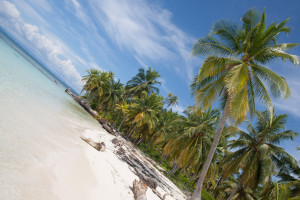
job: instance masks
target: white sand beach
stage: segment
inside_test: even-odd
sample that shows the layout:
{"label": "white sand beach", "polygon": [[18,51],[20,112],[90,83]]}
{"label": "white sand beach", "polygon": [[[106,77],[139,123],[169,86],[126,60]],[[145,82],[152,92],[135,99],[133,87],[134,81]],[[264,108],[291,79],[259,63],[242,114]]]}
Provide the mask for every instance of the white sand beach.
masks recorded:
{"label": "white sand beach", "polygon": [[[119,147],[110,141],[116,137],[101,129],[100,124],[97,130],[91,130],[87,129],[81,136],[106,143],[105,152],[99,152],[81,139],[78,135],[68,139],[64,137],[49,140],[49,142],[43,141],[38,145],[38,141],[28,149],[20,153],[22,160],[19,166],[11,166],[8,160],[6,167],[2,162],[1,174],[0,199],[14,199],[77,200],[121,200],[130,200],[134,199],[133,193],[131,189],[133,181],[140,178],[134,173],[135,169],[119,158],[115,153]],[[186,199],[185,195],[171,182],[162,175],[159,171],[152,167],[153,172],[163,184],[158,183],[155,194],[149,186],[146,195],[148,200],[158,200],[163,198],[168,199]],[[124,143],[123,148],[127,151],[134,151],[134,153],[140,161],[151,167],[151,165],[138,150],[130,149],[131,145],[120,136],[117,138]],[[36,156],[26,151],[36,152]],[[4,156],[2,151],[1,157]]]}

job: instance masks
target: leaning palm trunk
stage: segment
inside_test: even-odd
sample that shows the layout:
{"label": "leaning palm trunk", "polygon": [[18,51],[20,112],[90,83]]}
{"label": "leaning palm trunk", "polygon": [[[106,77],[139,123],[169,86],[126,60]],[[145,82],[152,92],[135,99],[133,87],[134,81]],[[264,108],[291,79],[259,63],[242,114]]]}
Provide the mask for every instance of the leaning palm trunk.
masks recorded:
{"label": "leaning palm trunk", "polygon": [[143,138],[141,138],[137,143],[136,145],[139,145],[143,140]]}
{"label": "leaning palm trunk", "polygon": [[147,151],[150,146],[151,146],[155,139],[154,135],[153,138],[150,142],[149,142],[144,151],[145,153]]}
{"label": "leaning palm trunk", "polygon": [[239,189],[242,182],[242,178],[240,178],[240,179],[236,186],[233,190],[231,194],[228,198],[227,200],[231,200],[238,190]]}
{"label": "leaning palm trunk", "polygon": [[134,142],[137,146],[137,143],[140,139],[141,138],[141,134],[140,132],[138,136],[134,141]]}
{"label": "leaning palm trunk", "polygon": [[194,192],[191,198],[191,200],[201,200],[201,193],[203,185],[204,180],[215,152],[221,136],[223,130],[225,125],[225,123],[229,113],[230,98],[228,95],[226,102],[224,110],[222,115],[221,120],[216,133],[213,142],[206,160],[203,167],[198,181]]}
{"label": "leaning palm trunk", "polygon": [[111,126],[115,127],[116,125],[117,120],[118,120],[120,115],[119,114],[113,123],[113,125]]}
{"label": "leaning palm trunk", "polygon": [[168,176],[170,176],[174,175],[178,168],[178,164],[176,162],[173,166],[173,167],[169,173],[168,172]]}
{"label": "leaning palm trunk", "polygon": [[126,136],[130,139],[132,135],[137,127],[137,125],[136,123],[134,127],[129,134]]}
{"label": "leaning palm trunk", "polygon": [[163,164],[166,158],[167,159],[169,155],[168,153],[167,155],[163,155],[160,161],[158,162],[161,164]]}
{"label": "leaning palm trunk", "polygon": [[121,127],[127,118],[127,114],[122,121],[118,128],[118,132],[119,132]]}
{"label": "leaning palm trunk", "polygon": [[84,89],[83,88],[78,96],[81,96],[82,92],[83,94]]}

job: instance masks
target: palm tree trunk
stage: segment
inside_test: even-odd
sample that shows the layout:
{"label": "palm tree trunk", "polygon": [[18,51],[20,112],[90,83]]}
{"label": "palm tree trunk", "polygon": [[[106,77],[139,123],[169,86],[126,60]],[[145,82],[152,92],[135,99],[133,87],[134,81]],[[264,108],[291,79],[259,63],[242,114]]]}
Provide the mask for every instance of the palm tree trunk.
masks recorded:
{"label": "palm tree trunk", "polygon": [[119,132],[121,127],[125,121],[127,117],[127,114],[122,121],[118,128],[118,132]]}
{"label": "palm tree trunk", "polygon": [[137,122],[134,127],[131,131],[127,136],[129,138],[131,138],[131,136],[135,130],[137,126]]}
{"label": "palm tree trunk", "polygon": [[138,144],[140,143],[144,140],[143,139],[142,137],[137,143],[136,145],[140,145]]}
{"label": "palm tree trunk", "polygon": [[137,143],[141,136],[141,134],[140,132],[138,136],[134,141],[134,142],[137,146]]}
{"label": "palm tree trunk", "polygon": [[149,142],[144,151],[145,153],[150,146],[151,146],[155,139],[155,137],[153,137],[153,139]]}
{"label": "palm tree trunk", "polygon": [[194,174],[188,181],[185,181],[187,182],[183,185],[188,186],[190,182],[194,180],[195,176],[194,178]]}
{"label": "palm tree trunk", "polygon": [[113,123],[113,125],[111,126],[115,127],[116,123],[119,118],[120,115],[119,114]]}
{"label": "palm tree trunk", "polygon": [[171,175],[175,174],[175,172],[176,172],[178,168],[178,164],[176,162],[173,166],[173,167],[169,173],[168,172],[168,176],[173,176]]}
{"label": "palm tree trunk", "polygon": [[83,88],[78,96],[82,96],[81,95],[84,90]]}
{"label": "palm tree trunk", "polygon": [[230,97],[228,95],[226,102],[224,110],[222,115],[221,120],[214,138],[213,142],[206,160],[201,172],[199,179],[194,192],[191,198],[191,200],[201,200],[201,193],[205,177],[208,170],[213,157],[219,141],[226,122],[226,120],[229,114]]}
{"label": "palm tree trunk", "polygon": [[215,190],[221,181],[222,177],[220,177],[214,187],[212,192],[213,194]]}
{"label": "palm tree trunk", "polygon": [[242,176],[234,189],[231,194],[228,198],[227,200],[231,200],[232,198],[236,193],[240,187],[242,182]]}
{"label": "palm tree trunk", "polygon": [[167,159],[169,155],[168,153],[167,155],[163,155],[160,161],[158,162],[161,164],[163,164],[165,159]]}
{"label": "palm tree trunk", "polygon": [[179,171],[179,176],[183,173],[185,168],[183,168],[185,167],[181,168],[180,173]]}

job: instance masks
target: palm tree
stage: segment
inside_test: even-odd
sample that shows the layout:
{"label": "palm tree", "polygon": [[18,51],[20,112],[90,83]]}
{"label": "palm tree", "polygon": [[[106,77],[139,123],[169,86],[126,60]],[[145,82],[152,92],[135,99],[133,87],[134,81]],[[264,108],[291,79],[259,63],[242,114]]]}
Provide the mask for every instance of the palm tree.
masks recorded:
{"label": "palm tree", "polygon": [[127,118],[128,117],[129,109],[130,105],[125,101],[123,102],[124,103],[116,104],[116,110],[119,110],[124,117],[119,125],[118,130],[119,131],[120,131],[121,127]]}
{"label": "palm tree", "polygon": [[[168,142],[164,148],[164,154],[169,155],[169,159],[174,161],[174,166],[168,175],[171,175],[176,172],[177,168],[182,168],[184,169],[188,168],[197,176],[202,166],[201,164],[206,158],[208,150],[211,145],[216,126],[218,122],[219,116],[219,111],[214,109],[209,109],[205,111],[194,107],[189,107],[186,113],[188,118],[179,118],[172,123],[173,126],[185,127],[182,129],[177,129],[182,132]],[[213,166],[210,171],[213,172]]]}
{"label": "palm tree", "polygon": [[91,89],[93,80],[100,74],[100,71],[95,69],[91,69],[86,71],[88,74],[82,77],[82,82],[84,82],[84,83],[83,87],[79,95],[80,96],[85,89],[87,91]]}
{"label": "palm tree", "polygon": [[153,85],[160,84],[158,85],[162,84],[158,81],[157,80],[160,76],[158,72],[154,70],[151,69],[151,67],[149,67],[146,72],[143,68],[141,68],[139,69],[139,73],[130,80],[128,81],[126,85],[126,89],[134,96],[137,96],[141,98],[143,93],[141,92],[145,91],[147,95],[149,95],[155,92],[158,93],[159,91],[159,89],[155,86]]}
{"label": "palm tree", "polygon": [[[260,199],[265,200],[273,199],[280,200],[298,200],[300,199],[299,196],[300,181],[291,181],[293,182],[281,183],[277,183],[279,182],[272,183],[270,189],[269,187],[268,191],[264,192],[263,197]],[[294,194],[293,195],[293,190],[298,190],[298,193]]]}
{"label": "palm tree", "polygon": [[124,101],[124,96],[125,92],[123,84],[121,84],[119,80],[117,81],[114,80],[114,77],[112,77],[106,86],[100,100],[100,105],[102,110],[105,111],[114,109],[116,105],[117,104]]}
{"label": "palm tree", "polygon": [[178,104],[178,97],[174,95],[171,93],[169,93],[167,98],[166,99],[165,103],[167,104],[167,109],[169,106],[173,106]]}
{"label": "palm tree", "polygon": [[201,199],[201,191],[205,177],[227,119],[229,117],[239,123],[244,120],[248,112],[252,118],[254,114],[255,106],[255,99],[261,100],[268,108],[270,113],[273,112],[272,104],[270,95],[264,84],[265,82],[269,87],[271,92],[275,97],[282,96],[287,97],[291,94],[285,79],[269,69],[263,66],[268,62],[280,58],[284,60],[289,60],[295,64],[299,64],[299,57],[286,53],[285,51],[298,45],[293,43],[287,43],[277,44],[278,35],[282,32],[289,32],[289,28],[285,25],[287,20],[277,24],[266,25],[265,12],[259,17],[258,13],[254,10],[250,10],[242,17],[243,27],[237,25],[223,20],[215,23],[211,30],[210,35],[197,41],[193,46],[192,55],[196,56],[203,55],[209,56],[204,61],[199,71],[198,75],[191,86],[192,90],[196,97],[196,101],[205,108],[209,108],[219,95],[224,106],[224,110],[212,145],[209,154],[202,170],[195,190],[192,196],[192,200]]}
{"label": "palm tree", "polygon": [[[229,197],[232,192],[238,183],[238,180],[233,176],[231,176],[229,177],[219,185],[216,188],[214,192],[214,196],[216,200],[223,200]],[[252,190],[248,188],[244,187],[240,187],[239,191],[237,193],[239,194],[233,198],[236,200],[251,200],[256,199],[254,195]]]}
{"label": "palm tree", "polygon": [[156,125],[156,127],[153,132],[150,136],[150,140],[147,145],[145,149],[146,152],[147,148],[153,144],[155,144],[161,143],[159,144],[166,143],[168,135],[171,134],[176,130],[172,123],[177,119],[179,118],[179,116],[176,112],[174,113],[171,108],[170,110],[163,109],[162,111],[158,113],[158,122]]}
{"label": "palm tree", "polygon": [[256,112],[257,121],[255,127],[248,121],[246,121],[247,132],[239,129],[236,133],[237,139],[229,146],[233,149],[239,149],[225,158],[223,162],[226,163],[223,172],[223,178],[225,179],[230,175],[241,171],[238,183],[232,192],[228,199],[229,200],[233,198],[241,187],[241,186],[255,190],[259,184],[265,187],[269,185],[271,180],[271,175],[277,170],[281,169],[282,165],[283,165],[282,160],[284,160],[285,165],[289,164],[294,168],[298,167],[297,161],[282,148],[277,145],[284,140],[292,139],[298,134],[290,130],[285,130],[285,126],[287,115],[273,115],[273,119],[268,111]]}
{"label": "palm tree", "polygon": [[[283,158],[279,159],[281,160],[277,160],[278,164],[280,167],[278,174],[275,176],[277,177],[279,181],[278,183],[280,187],[276,187],[280,189],[281,185],[284,190],[282,191],[288,191],[289,196],[294,197],[299,197],[300,195],[300,167],[298,166],[296,166],[296,168],[288,162]],[[273,191],[274,187],[276,186],[274,182],[273,187],[274,185],[273,189],[271,186],[270,190]]]}
{"label": "palm tree", "polygon": [[135,98],[133,100],[134,103],[131,105],[131,109],[134,117],[133,121],[135,124],[135,126],[130,133],[129,136],[131,136],[137,127],[143,128],[146,130],[142,131],[140,133],[140,137],[142,133],[143,132],[144,135],[149,134],[153,131],[158,121],[157,113],[162,109],[163,103],[163,97],[160,96],[155,93],[151,95],[146,97],[145,99]]}
{"label": "palm tree", "polygon": [[206,156],[209,148],[212,142],[214,131],[219,118],[219,114],[218,110],[209,109],[206,111],[199,111],[194,110],[188,114],[188,118],[179,119],[173,122],[174,125],[176,123],[180,126],[184,127],[184,129],[180,136],[169,141],[165,147],[164,154],[170,154],[170,158],[176,157],[176,162],[180,168],[188,166],[192,168],[199,168],[199,163],[201,163]]}
{"label": "palm tree", "polygon": [[105,91],[110,87],[110,83],[113,78],[114,74],[111,72],[103,72],[93,69],[87,72],[89,73],[88,75],[83,77],[83,80],[87,80],[87,81],[83,88],[86,92],[85,96],[83,97],[86,98],[90,103],[94,103],[98,106],[99,106],[101,99]]}

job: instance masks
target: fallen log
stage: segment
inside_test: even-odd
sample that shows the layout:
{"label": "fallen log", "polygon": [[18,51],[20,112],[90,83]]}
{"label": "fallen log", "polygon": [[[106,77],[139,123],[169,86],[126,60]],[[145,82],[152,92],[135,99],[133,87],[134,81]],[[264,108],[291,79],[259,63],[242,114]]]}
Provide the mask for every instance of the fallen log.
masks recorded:
{"label": "fallen log", "polygon": [[135,200],[147,200],[146,196],[147,186],[143,181],[134,180],[133,185],[133,191]]}
{"label": "fallen log", "polygon": [[[70,93],[70,89],[69,88],[64,91],[67,93],[77,102],[89,113],[95,118],[99,118],[99,117],[96,113],[95,115],[95,111],[92,110],[89,105],[84,102],[81,98],[75,95]],[[99,122],[105,130],[111,134],[115,135],[115,133],[112,127],[109,125],[108,120],[104,119],[100,119],[102,118],[98,119]]]}
{"label": "fallen log", "polygon": [[98,151],[104,151],[106,148],[106,146],[104,142],[96,142],[89,138],[85,138],[81,136],[80,137],[81,139],[93,147]]}
{"label": "fallen log", "polygon": [[102,124],[102,127],[108,132],[113,135],[115,135],[115,134],[112,128],[107,124]]}
{"label": "fallen log", "polygon": [[101,125],[108,124],[108,120],[104,119],[100,119],[102,118],[98,119],[98,120]]}
{"label": "fallen log", "polygon": [[99,116],[95,114],[93,110],[91,109],[89,105],[87,105],[84,101],[83,102],[81,98],[73,94],[71,94],[66,91],[69,95],[70,94],[71,97],[77,102],[89,113],[95,118],[98,118]]}

